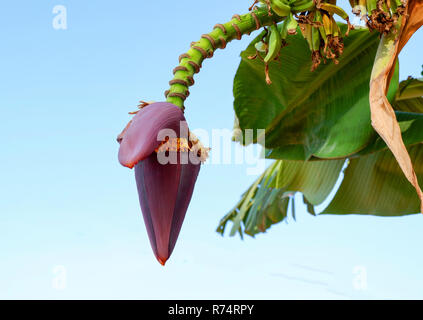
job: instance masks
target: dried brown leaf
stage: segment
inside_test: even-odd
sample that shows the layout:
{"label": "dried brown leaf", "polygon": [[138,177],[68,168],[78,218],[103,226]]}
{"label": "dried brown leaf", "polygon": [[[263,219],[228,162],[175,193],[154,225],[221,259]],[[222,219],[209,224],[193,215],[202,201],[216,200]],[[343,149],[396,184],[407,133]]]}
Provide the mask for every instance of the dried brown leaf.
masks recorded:
{"label": "dried brown leaf", "polygon": [[399,164],[406,177],[415,188],[418,195],[421,201],[421,212],[423,212],[423,194],[418,182],[413,166],[412,162],[402,139],[400,128],[396,119],[395,113],[386,97],[390,80],[394,71],[397,58],[401,50],[412,36],[423,24],[423,0],[409,0],[406,9],[407,14],[401,17],[398,21],[398,25],[388,34],[382,36],[376,57],[371,79],[370,84],[370,100],[372,125],[389,147]]}

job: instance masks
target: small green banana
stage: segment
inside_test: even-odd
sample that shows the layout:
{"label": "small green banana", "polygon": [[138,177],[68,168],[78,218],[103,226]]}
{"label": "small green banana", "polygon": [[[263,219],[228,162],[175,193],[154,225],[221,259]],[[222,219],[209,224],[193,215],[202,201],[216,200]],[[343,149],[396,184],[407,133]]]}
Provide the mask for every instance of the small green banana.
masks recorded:
{"label": "small green banana", "polygon": [[312,41],[312,51],[319,51],[320,53],[321,41],[322,37],[320,32],[320,28],[324,28],[322,26],[322,16],[320,11],[316,10],[314,13],[313,22],[315,23],[312,27],[311,33]]}
{"label": "small green banana", "polygon": [[291,11],[291,8],[282,1],[280,0],[270,0],[271,7],[272,9],[278,16],[285,17],[289,15]]}
{"label": "small green banana", "polygon": [[270,28],[270,32],[271,32],[269,40],[269,49],[267,54],[265,58],[264,57],[264,62],[267,64],[271,61],[275,59],[278,55],[280,51],[282,44],[282,40],[281,35],[276,25],[272,25]]}
{"label": "small green banana", "polygon": [[311,50],[314,51],[319,51],[320,49],[321,36],[320,35],[319,28],[317,27],[313,27],[312,25],[311,30]]}
{"label": "small green banana", "polygon": [[313,50],[312,39],[312,26],[308,24],[303,24],[301,28],[302,34],[304,38],[307,42],[311,51]]}
{"label": "small green banana", "polygon": [[291,9],[293,13],[298,13],[307,11],[311,11],[315,8],[315,4],[313,0],[307,0],[305,1],[296,1],[291,4]]}
{"label": "small green banana", "polygon": [[341,8],[335,5],[328,3],[321,3],[318,7],[318,8],[326,11],[333,15],[334,14],[338,15],[339,16],[343,19],[345,20],[349,20],[349,17],[347,13]]}
{"label": "small green banana", "polygon": [[327,37],[324,26],[323,25],[323,19],[322,15],[320,11],[316,11],[315,13],[315,17],[314,21],[320,25],[318,28],[320,33],[321,39],[323,39],[324,42],[327,43]]}
{"label": "small green banana", "polygon": [[298,23],[294,16],[293,17],[292,11],[287,18],[286,20],[287,24],[287,33],[291,35],[296,34],[297,34],[297,31]]}
{"label": "small green banana", "polygon": [[323,28],[326,35],[326,36],[331,35],[332,35],[332,20],[330,16],[326,14],[323,14],[322,17]]}

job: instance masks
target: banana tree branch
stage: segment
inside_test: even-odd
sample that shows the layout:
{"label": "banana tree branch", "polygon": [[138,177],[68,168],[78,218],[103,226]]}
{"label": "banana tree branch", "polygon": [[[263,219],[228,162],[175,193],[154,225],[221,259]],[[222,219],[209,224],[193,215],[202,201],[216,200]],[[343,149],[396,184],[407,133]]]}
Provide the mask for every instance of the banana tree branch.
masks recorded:
{"label": "banana tree branch", "polygon": [[205,59],[212,57],[215,51],[219,48],[224,49],[229,42],[235,39],[241,39],[243,35],[248,34],[265,26],[269,26],[284,19],[274,13],[270,13],[266,8],[257,8],[251,12],[243,15],[234,15],[232,19],[228,22],[223,24],[216,24],[212,32],[203,35],[199,41],[191,43],[190,49],[179,57],[179,65],[173,71],[174,77],[169,83],[171,88],[165,92],[167,101],[176,105],[184,110],[184,101],[189,95],[189,87],[194,84],[194,75],[199,72]]}

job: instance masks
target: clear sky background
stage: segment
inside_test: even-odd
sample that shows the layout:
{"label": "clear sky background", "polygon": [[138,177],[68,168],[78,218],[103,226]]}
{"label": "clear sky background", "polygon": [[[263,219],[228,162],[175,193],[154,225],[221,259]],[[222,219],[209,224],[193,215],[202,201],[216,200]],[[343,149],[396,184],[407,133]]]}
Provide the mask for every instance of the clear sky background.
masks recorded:
{"label": "clear sky background", "polygon": [[[185,222],[173,255],[164,268],[158,264],[152,253],[140,212],[133,172],[118,165],[116,136],[129,119],[127,112],[133,111],[139,99],[161,101],[180,54],[186,51],[191,41],[198,40],[202,33],[209,32],[214,24],[227,21],[235,13],[245,13],[252,1],[238,0],[198,1],[194,0],[160,1],[5,0],[0,3],[0,106],[1,113],[0,184],[0,298],[100,299],[104,298],[131,299],[239,298],[266,299],[423,298],[423,256],[421,246],[423,242],[423,217],[419,215],[396,218],[383,218],[363,216],[309,216],[297,200],[297,222],[290,219],[271,228],[268,233],[245,239],[222,237],[215,232],[219,219],[232,208],[255,177],[246,175],[247,165],[206,165],[202,168]],[[240,59],[239,54],[254,37],[245,37],[205,62],[187,103],[186,116],[192,128],[233,128],[232,81]],[[418,76],[421,70],[423,30],[419,30],[401,55],[401,79],[411,75]],[[64,5],[67,9],[68,30],[55,30],[52,25],[55,5]]]}

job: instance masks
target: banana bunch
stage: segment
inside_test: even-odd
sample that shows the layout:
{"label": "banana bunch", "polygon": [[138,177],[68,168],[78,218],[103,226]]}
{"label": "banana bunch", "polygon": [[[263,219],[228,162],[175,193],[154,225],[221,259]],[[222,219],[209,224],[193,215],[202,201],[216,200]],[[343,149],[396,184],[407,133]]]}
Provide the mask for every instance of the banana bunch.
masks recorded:
{"label": "banana bunch", "polygon": [[[258,57],[264,62],[266,80],[267,84],[272,84],[269,74],[269,62],[279,59],[281,49],[288,44],[289,35],[297,34],[298,27],[300,27],[301,33],[307,42],[311,51],[311,58],[312,62],[311,71],[315,71],[322,61],[332,60],[336,65],[344,49],[343,39],[353,27],[350,23],[348,14],[338,5],[336,0],[256,0],[255,3],[259,2],[268,7],[269,15],[273,13],[285,18],[279,25],[273,24],[270,28],[266,28],[266,32],[261,41],[256,44],[256,55],[248,58],[253,59]],[[349,0],[354,13],[364,20],[370,30],[377,30],[381,33],[389,32],[400,16],[405,13],[405,0]],[[348,26],[347,32],[343,35],[334,17],[338,16],[347,22]]]}
{"label": "banana bunch", "polygon": [[326,62],[326,60],[332,60],[336,63],[339,63],[337,59],[343,52],[344,47],[342,38],[343,36],[339,27],[334,18],[334,14],[347,21],[349,27],[346,36],[352,27],[349,22],[348,14],[341,8],[336,5],[336,0],[329,0],[325,2],[322,0],[259,0],[273,10],[277,14],[286,18],[277,26],[276,24],[267,29],[265,34],[260,42],[256,43],[256,54],[248,58],[252,59],[259,58],[265,63],[265,69],[266,83],[272,84],[269,73],[269,63],[275,60],[279,60],[281,49],[288,44],[288,36],[296,34],[299,26],[301,33],[307,42],[311,51],[312,66],[310,70],[314,71],[320,64],[322,59]]}
{"label": "banana bunch", "polygon": [[371,30],[376,30],[383,34],[389,33],[399,18],[401,16],[405,14],[405,0],[349,0],[354,13],[366,22],[367,27]]}
{"label": "banana bunch", "polygon": [[348,26],[345,36],[348,36],[349,31],[353,28],[349,21],[348,14],[341,8],[336,5],[336,0],[329,1],[325,2],[321,0],[315,0],[315,10],[305,13],[301,13],[298,17],[300,28],[303,36],[306,40],[312,53],[312,65],[311,70],[314,71],[320,64],[322,59],[326,64],[326,60],[333,60],[334,63],[338,64],[338,58],[342,55],[344,47],[343,40],[343,35],[334,17],[336,15],[343,19],[347,22]]}
{"label": "banana bunch", "polygon": [[327,58],[337,64],[338,62],[338,58],[342,55],[344,47],[343,40],[343,36],[339,27],[334,18],[334,15],[337,15],[348,22],[348,29],[344,36],[346,36],[353,27],[349,22],[348,14],[341,8],[332,3],[317,2],[315,11],[310,13],[301,19],[301,30],[304,37],[307,41],[312,54],[312,65],[311,70],[313,71],[320,65],[322,57],[325,63]]}

